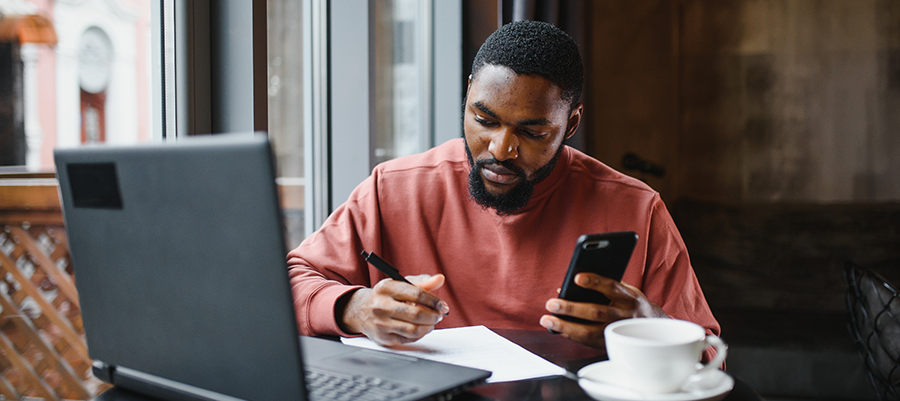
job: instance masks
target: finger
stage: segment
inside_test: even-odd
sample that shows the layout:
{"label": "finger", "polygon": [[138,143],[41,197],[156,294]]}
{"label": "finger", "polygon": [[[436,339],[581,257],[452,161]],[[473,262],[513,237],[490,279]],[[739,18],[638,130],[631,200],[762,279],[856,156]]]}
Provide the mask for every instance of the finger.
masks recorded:
{"label": "finger", "polygon": [[397,323],[390,332],[401,338],[405,339],[408,342],[412,342],[420,339],[430,332],[434,330],[434,325],[419,325],[407,323]]}
{"label": "finger", "polygon": [[619,314],[617,309],[606,305],[602,305],[591,303],[584,303],[568,301],[560,299],[550,299],[545,304],[546,310],[552,313],[569,316],[600,323],[608,322],[617,319]]}
{"label": "finger", "polygon": [[437,311],[428,307],[419,304],[408,302],[399,302],[392,300],[390,306],[382,309],[391,311],[385,315],[395,320],[417,325],[426,325],[433,326],[438,323],[443,319],[443,315]]}
{"label": "finger", "polygon": [[610,300],[626,298],[629,297],[629,291],[623,286],[621,282],[607,277],[592,273],[579,273],[575,278],[575,282],[578,286],[602,293],[607,296]]}
{"label": "finger", "polygon": [[612,280],[595,274],[585,273],[583,277],[576,277],[576,283],[584,287],[603,293],[610,301],[609,308],[606,312],[608,316],[608,321],[634,317],[669,317],[665,311],[647,298],[645,294],[637,288],[629,284]]}
{"label": "finger", "polygon": [[641,292],[638,288],[631,285],[627,283],[623,282],[620,283],[620,284],[630,291],[633,292],[637,293]]}
{"label": "finger", "polygon": [[388,296],[399,302],[408,302],[426,306],[445,315],[449,313],[449,307],[438,297],[419,287],[394,280],[386,279],[379,282],[373,289],[379,294]]}
{"label": "finger", "polygon": [[369,306],[370,313],[366,324],[368,328],[363,332],[369,337],[375,339],[382,344],[398,344],[417,340],[432,330],[435,324],[441,321],[443,316],[432,309],[417,304],[397,301],[389,296],[380,295],[371,299]]}
{"label": "finger", "polygon": [[567,321],[551,315],[543,315],[540,320],[540,325],[550,330],[560,333],[564,337],[583,344],[597,348],[601,348],[605,346],[603,334],[606,324],[585,324]]}
{"label": "finger", "polygon": [[444,284],[445,280],[444,274],[430,275],[423,274],[423,275],[410,276],[406,276],[407,280],[408,280],[415,285],[426,290],[430,292],[438,289]]}
{"label": "finger", "polygon": [[417,325],[405,322],[394,320],[380,320],[374,324],[377,327],[370,339],[382,345],[399,345],[417,341],[434,329],[434,325]]}
{"label": "finger", "polygon": [[625,306],[633,308],[639,304],[641,298],[645,298],[642,292],[635,287],[623,282],[618,283],[616,291],[608,297],[612,300],[613,304]]}
{"label": "finger", "polygon": [[[416,281],[411,281],[417,286],[429,292],[434,291],[442,287],[445,282],[445,276],[442,274],[438,274],[433,276],[424,275],[416,276]],[[444,315],[449,315],[449,306],[442,302],[440,303],[444,306],[438,306],[434,308]]]}
{"label": "finger", "polygon": [[364,325],[360,332],[379,344],[390,345],[402,344],[415,341],[433,330],[436,323],[441,321],[442,315],[432,309],[414,303],[397,301],[392,296],[390,290],[392,285],[387,283],[375,286],[379,291],[371,290],[366,305],[367,312]]}
{"label": "finger", "polygon": [[622,308],[628,307],[634,310],[631,316],[622,316],[625,317],[669,317],[669,315],[660,307],[647,298],[645,294],[639,289],[629,284],[623,282],[621,284],[630,297],[616,300],[611,305],[618,307],[622,304]]}

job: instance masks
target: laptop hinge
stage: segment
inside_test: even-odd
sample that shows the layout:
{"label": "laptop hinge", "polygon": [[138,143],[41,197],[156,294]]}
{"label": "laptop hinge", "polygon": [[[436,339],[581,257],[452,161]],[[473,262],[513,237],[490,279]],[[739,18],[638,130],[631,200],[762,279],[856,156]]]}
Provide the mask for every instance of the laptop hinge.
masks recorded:
{"label": "laptop hinge", "polygon": [[99,361],[93,361],[92,366],[92,371],[94,376],[100,380],[108,383],[112,383],[113,370],[114,370],[113,366],[107,364],[103,362],[98,360]]}
{"label": "laptop hinge", "polygon": [[113,367],[106,365],[112,374],[112,384],[133,391],[161,399],[177,401],[242,401],[241,399],[167,379],[124,367]]}

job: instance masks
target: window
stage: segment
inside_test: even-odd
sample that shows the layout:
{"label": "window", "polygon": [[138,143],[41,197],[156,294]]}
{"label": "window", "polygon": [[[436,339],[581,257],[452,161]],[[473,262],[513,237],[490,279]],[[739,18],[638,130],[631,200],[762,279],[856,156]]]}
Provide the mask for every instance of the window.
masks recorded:
{"label": "window", "polygon": [[374,162],[378,163],[401,156],[418,153],[433,146],[431,135],[432,78],[431,37],[432,10],[431,3],[415,0],[390,0],[374,2],[373,24],[374,28],[374,63],[375,111],[375,139]]}
{"label": "window", "polygon": [[57,146],[76,146],[83,143],[132,143],[151,140],[151,72],[150,38],[151,0],[114,1],[86,0],[77,2],[22,0],[0,1],[0,22],[12,36],[0,38],[0,79],[4,84],[0,96],[7,107],[0,108],[0,147],[0,165],[23,165],[32,171],[53,171],[52,149]]}
{"label": "window", "polygon": [[330,142],[330,172],[331,176],[329,208],[333,209],[342,203],[377,163],[393,158],[424,151],[449,139],[460,137],[462,132],[462,99],[464,92],[464,80],[461,70],[462,37],[461,28],[462,3],[458,0],[422,1],[394,0],[377,1],[347,0],[329,14],[329,90],[328,104],[332,105],[328,131]]}
{"label": "window", "polygon": [[286,222],[289,246],[295,246],[306,237],[304,205],[305,201],[304,148],[304,124],[303,45],[304,41],[303,16],[303,3],[295,0],[267,0],[267,62],[268,132],[276,157],[278,182],[282,197],[282,205]]}

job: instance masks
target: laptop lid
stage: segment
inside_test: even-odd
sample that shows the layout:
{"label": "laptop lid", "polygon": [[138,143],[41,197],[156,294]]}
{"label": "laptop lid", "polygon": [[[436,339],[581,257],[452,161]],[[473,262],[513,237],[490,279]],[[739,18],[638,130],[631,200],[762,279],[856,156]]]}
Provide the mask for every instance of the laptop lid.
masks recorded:
{"label": "laptop lid", "polygon": [[55,155],[62,203],[90,358],[126,372],[134,371],[240,398],[267,399],[303,399],[302,370],[298,335],[286,270],[286,251],[271,152],[266,136],[245,135],[180,140],[175,144],[128,146],[101,146],[56,150]]}
{"label": "laptop lid", "polygon": [[[270,146],[265,135],[228,135],[180,140],[176,143],[129,146],[99,146],[55,150],[62,203],[89,353],[94,361],[97,376],[114,384],[167,399],[223,399],[306,400],[301,350],[286,267],[286,247]],[[408,398],[416,399],[435,394],[449,395],[484,380],[491,372],[349,347],[337,342],[304,338],[309,364],[344,374],[376,375],[391,380],[415,384],[419,390]]]}

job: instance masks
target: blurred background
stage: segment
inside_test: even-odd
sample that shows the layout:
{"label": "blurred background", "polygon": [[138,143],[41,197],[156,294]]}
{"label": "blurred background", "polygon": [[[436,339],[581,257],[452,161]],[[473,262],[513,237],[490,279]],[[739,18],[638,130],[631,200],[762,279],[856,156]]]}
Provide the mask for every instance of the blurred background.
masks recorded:
{"label": "blurred background", "polygon": [[[290,247],[303,240],[378,162],[421,151],[461,134],[462,99],[474,54],[487,36],[505,22],[522,19],[544,20],[565,29],[578,43],[586,66],[583,125],[569,144],[626,173],[645,181],[661,194],[682,233],[701,285],[731,347],[727,368],[769,400],[877,400],[848,331],[844,265],[849,261],[865,265],[895,284],[900,282],[900,53],[900,0],[259,0],[240,2],[153,0],[0,0],[0,179],[53,178],[52,148],[92,143],[131,143],[175,138],[171,116],[177,115],[188,135],[239,130],[266,130],[274,143]],[[253,122],[238,127],[216,122],[231,80],[218,79],[232,49],[240,60],[253,58],[251,91],[265,101],[253,103]],[[242,4],[252,5],[250,26],[259,37],[246,48],[228,47],[239,40],[240,15],[227,17]],[[183,78],[178,87],[207,88],[175,111],[174,77]],[[165,40],[190,44],[177,52]],[[179,65],[188,65],[192,72],[183,76]]]}

